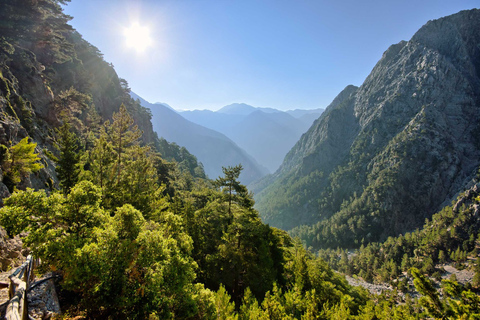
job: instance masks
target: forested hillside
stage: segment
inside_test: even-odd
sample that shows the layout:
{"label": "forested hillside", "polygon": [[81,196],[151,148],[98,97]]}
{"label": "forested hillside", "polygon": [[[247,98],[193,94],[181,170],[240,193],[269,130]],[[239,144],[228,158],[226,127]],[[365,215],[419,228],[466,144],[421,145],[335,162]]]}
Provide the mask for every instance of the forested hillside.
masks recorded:
{"label": "forested hillside", "polygon": [[[431,220],[427,219],[422,229],[418,229],[396,237],[390,237],[383,243],[369,243],[350,253],[346,250],[335,250],[329,249],[321,250],[319,255],[327,261],[336,269],[346,274],[355,274],[370,282],[390,282],[403,291],[409,291],[405,286],[407,278],[403,277],[401,272],[408,272],[412,266],[420,269],[424,274],[428,274],[438,279],[446,271],[441,268],[449,263],[460,269],[468,268],[470,260],[476,260],[475,274],[471,285],[480,286],[480,260],[478,260],[480,244],[480,184],[477,179],[477,184],[461,194],[457,200],[434,215]],[[403,283],[396,280],[401,276]]]}
{"label": "forested hillside", "polygon": [[254,188],[257,202],[256,206],[265,222],[286,230],[291,230],[316,248],[358,247],[363,243],[385,240],[388,236],[400,234],[422,226],[424,220],[450,202],[471,180],[480,164],[479,124],[480,120],[480,31],[480,11],[475,9],[429,22],[418,31],[409,42],[404,41],[389,47],[360,88],[349,86],[342,92],[289,153],[278,171],[257,184]]}
{"label": "forested hillside", "polygon": [[[104,121],[111,119],[113,113],[118,111],[122,103],[142,132],[141,143],[152,145],[154,149],[162,153],[165,159],[181,162],[188,158],[188,169],[194,175],[204,175],[195,158],[186,152],[180,153],[178,148],[172,148],[158,139],[152,128],[149,111],[130,99],[127,81],[119,78],[111,65],[104,61],[99,50],[87,42],[67,24],[69,17],[63,14],[58,1],[40,1],[34,4],[27,1],[2,1],[0,34],[1,38],[0,55],[0,90],[1,126],[0,143],[4,146],[3,161],[3,182],[14,181],[18,187],[23,188],[29,186],[51,190],[58,186],[58,180],[55,170],[55,158],[59,155],[57,146],[59,137],[56,129],[67,122],[79,139],[78,151],[92,147]],[[34,175],[25,174],[8,164],[11,149],[21,140],[28,137],[30,142],[36,144],[35,151],[41,159],[41,166]],[[15,186],[8,182],[10,193]],[[3,187],[3,196],[8,195],[8,191]]]}
{"label": "forested hillside", "polygon": [[240,177],[242,183],[248,184],[259,179],[268,173],[267,169],[260,165],[253,157],[222,133],[216,131],[189,121],[183,118],[182,115],[161,104],[152,104],[132,93],[133,97],[140,100],[141,105],[151,111],[153,128],[159,136],[184,148],[195,155],[202,164],[207,175],[212,179],[217,177],[222,174],[222,167],[230,166],[234,166],[241,163],[244,168]]}

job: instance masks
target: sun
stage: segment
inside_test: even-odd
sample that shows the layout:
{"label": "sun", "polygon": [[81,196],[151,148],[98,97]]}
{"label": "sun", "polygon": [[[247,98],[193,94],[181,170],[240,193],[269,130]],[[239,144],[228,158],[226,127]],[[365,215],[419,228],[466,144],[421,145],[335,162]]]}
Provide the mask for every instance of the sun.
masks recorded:
{"label": "sun", "polygon": [[124,34],[126,39],[126,43],[128,47],[132,48],[139,53],[143,52],[152,45],[153,41],[150,35],[150,30],[147,26],[142,26],[138,23],[134,23],[129,27],[124,29]]}

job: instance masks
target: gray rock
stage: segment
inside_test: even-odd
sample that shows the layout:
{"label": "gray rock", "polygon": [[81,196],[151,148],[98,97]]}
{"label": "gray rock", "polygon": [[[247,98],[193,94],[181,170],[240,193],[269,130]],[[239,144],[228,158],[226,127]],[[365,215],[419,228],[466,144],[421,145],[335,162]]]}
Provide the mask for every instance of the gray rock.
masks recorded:
{"label": "gray rock", "polygon": [[9,238],[5,229],[0,226],[0,271],[6,271],[18,265],[27,258],[22,254],[22,242],[20,237],[16,236],[13,238]]}
{"label": "gray rock", "polygon": [[[389,47],[360,88],[347,87],[291,150],[279,170],[255,186],[256,206],[267,223],[288,230],[300,225],[310,225],[313,241],[317,241],[316,232],[321,233],[337,247],[328,230],[328,221],[319,226],[317,222],[333,217],[335,226],[346,225],[347,229],[356,230],[356,240],[346,231],[341,241],[380,240],[421,226],[425,220],[467,187],[480,163],[480,10],[474,9],[429,22],[410,39]],[[288,194],[299,195],[287,202],[280,200]],[[288,203],[282,206],[272,206],[272,203]],[[363,200],[354,204],[354,198]]]}

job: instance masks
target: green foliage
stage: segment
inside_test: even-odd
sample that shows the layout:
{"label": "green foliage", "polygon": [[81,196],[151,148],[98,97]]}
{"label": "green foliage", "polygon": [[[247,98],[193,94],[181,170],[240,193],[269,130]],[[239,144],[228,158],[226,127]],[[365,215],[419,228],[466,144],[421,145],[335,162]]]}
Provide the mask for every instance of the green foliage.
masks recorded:
{"label": "green foliage", "polygon": [[82,182],[65,198],[56,193],[49,196],[43,191],[35,192],[31,189],[14,193],[11,197],[5,200],[5,206],[0,211],[0,221],[10,235],[18,234],[23,230],[29,233],[24,239],[24,244],[32,249],[35,255],[42,259],[46,265],[54,265],[58,268],[69,264],[68,260],[75,247],[83,245],[90,238],[95,227],[103,222],[107,218],[100,207],[100,200],[101,194],[98,188],[87,182]]}
{"label": "green foliage", "polygon": [[238,316],[235,312],[235,304],[230,301],[231,297],[228,294],[223,286],[220,286],[219,290],[217,291],[215,301],[216,313],[217,319],[222,320],[237,320]]}
{"label": "green foliage", "polygon": [[15,1],[9,0],[3,0],[1,4],[2,8],[0,15],[0,20],[2,23],[0,26],[0,33],[9,41],[14,42],[23,41],[23,45],[35,50],[37,57],[45,64],[61,63],[69,60],[72,53],[72,48],[65,38],[64,33],[73,30],[67,23],[71,18],[63,13],[61,5],[69,2],[62,0],[41,0],[33,2],[24,0]]}
{"label": "green foliage", "polygon": [[219,188],[224,195],[226,200],[228,203],[228,207],[229,215],[231,215],[231,211],[232,203],[237,203],[240,207],[251,208],[253,205],[253,198],[252,194],[249,194],[246,186],[242,185],[238,180],[240,174],[243,169],[242,164],[232,167],[222,167],[224,177],[219,177],[214,181],[214,185]]}
{"label": "green foliage", "polygon": [[3,148],[2,153],[2,166],[4,173],[3,181],[12,193],[15,187],[15,186],[32,173],[36,172],[44,166],[39,163],[40,159],[36,153],[35,154],[36,143],[30,142],[27,136],[15,145],[8,148]]}
{"label": "green foliage", "polygon": [[57,118],[61,119],[65,122],[67,122],[74,127],[77,132],[82,132],[84,129],[84,123],[77,117],[84,112],[88,110],[89,106],[91,103],[91,97],[78,91],[74,87],[70,87],[69,89],[61,91],[55,98],[54,105],[54,110],[57,116]]}
{"label": "green foliage", "polygon": [[69,193],[72,187],[77,183],[80,170],[79,164],[80,160],[80,156],[78,148],[77,139],[74,133],[70,131],[71,126],[67,121],[58,131],[59,136],[58,147],[60,154],[57,163],[56,169],[60,183],[60,186],[63,190],[65,194]]}
{"label": "green foliage", "polygon": [[480,228],[480,224],[475,216],[475,207],[480,203],[476,193],[471,190],[465,194],[459,196],[458,202],[464,204],[460,206],[448,206],[433,216],[431,221],[427,220],[423,228],[394,238],[390,237],[383,243],[370,243],[366,246],[362,246],[347,259],[344,256],[345,252],[336,250],[320,250],[319,255],[328,262],[331,266],[340,271],[359,275],[367,281],[387,282],[398,278],[400,271],[407,271],[412,267],[418,268],[424,273],[431,275],[436,272],[435,264],[452,261],[456,263],[457,267],[467,259],[468,252],[472,251],[480,242],[477,241]]}
{"label": "green foliage", "polygon": [[44,266],[63,272],[63,287],[79,293],[85,306],[94,314],[112,314],[142,317],[154,311],[165,318],[175,314],[181,317],[186,317],[196,311],[193,294],[197,288],[193,286],[194,272],[194,263],[189,254],[192,248],[191,239],[182,232],[172,234],[167,223],[161,225],[155,222],[147,222],[139,211],[128,205],[118,208],[112,218],[100,208],[101,196],[100,190],[87,180],[76,185],[66,197],[55,194],[48,196],[43,191],[35,192],[30,189],[24,192],[16,193],[6,200],[6,205],[0,212],[0,220],[11,235],[23,230],[30,232],[24,241],[32,250],[34,254],[42,259]]}
{"label": "green foliage", "polygon": [[242,320],[268,320],[267,316],[259,305],[257,300],[252,294],[250,288],[247,288],[244,293],[242,303],[240,307],[239,318]]}
{"label": "green foliage", "polygon": [[140,146],[141,132],[133,124],[133,120],[123,105],[118,113],[113,114],[113,124],[107,121],[101,129],[99,137],[94,142],[93,148],[87,152],[89,156],[84,159],[84,166],[90,169],[82,173],[83,179],[88,179],[99,185],[103,193],[102,203],[106,209],[112,210],[127,203],[142,211],[147,217],[156,209],[153,205],[155,199],[159,197],[159,180],[157,164],[162,163],[155,152],[148,146]]}
{"label": "green foliage", "polygon": [[[444,282],[441,296],[418,272],[416,285],[427,295],[420,301],[406,300],[400,306],[388,295],[372,298],[362,288],[353,288],[323,260],[314,256],[286,233],[262,223],[247,188],[238,182],[241,166],[223,168],[224,176],[212,181],[206,180],[202,165],[186,149],[157,138],[149,128],[150,112],[130,99],[128,84],[104,61],[100,52],[66,24],[69,18],[61,10],[62,1],[49,0],[29,1],[0,0],[4,10],[0,10],[0,89],[6,101],[8,116],[39,135],[45,127],[50,127],[48,139],[56,140],[60,149],[57,168],[64,193],[27,190],[13,193],[0,211],[0,223],[11,236],[26,231],[24,241],[34,255],[43,259],[43,270],[53,270],[63,275],[61,285],[77,308],[86,310],[88,318],[169,319],[411,319],[442,311],[453,317],[476,316],[479,296],[455,283]],[[384,210],[378,204],[390,199],[388,190],[406,187],[395,183],[399,171],[396,163],[389,163],[387,153],[379,157],[374,172],[369,176],[363,171],[374,155],[370,135],[382,140],[381,134],[368,127],[363,138],[355,141],[348,162],[330,170],[315,168],[312,159],[305,159],[314,170],[305,176],[297,171],[276,184],[279,203],[268,203],[272,221],[282,206],[297,208],[298,224],[308,224],[319,216],[330,221],[310,227],[299,227],[296,231],[308,245],[331,247],[347,243],[362,248],[354,254],[342,249],[320,252],[331,265],[346,273],[363,274],[365,279],[383,281],[395,279],[412,266],[423,267],[422,271],[431,272],[436,259],[448,261],[450,256],[461,264],[478,244],[478,234],[471,205],[479,203],[471,201],[456,211],[446,209],[425,226],[431,227],[389,239],[383,244],[370,242],[383,236],[381,231],[369,233],[372,228],[388,225]],[[13,147],[0,146],[0,155],[5,182],[11,181],[11,189],[25,177],[40,168],[34,144],[25,139]],[[18,92],[31,93],[21,81],[27,72],[27,79],[39,80],[54,99],[52,117],[43,120],[34,117],[32,103],[19,96]],[[351,181],[363,186],[368,178],[376,185],[360,190]],[[320,195],[326,202],[306,201]],[[398,135],[397,142],[407,141],[407,135]],[[64,122],[55,136],[54,128]],[[48,143],[42,146],[47,154]],[[145,128],[143,136],[138,127]],[[334,113],[341,114],[340,106]]]}
{"label": "green foliage", "polygon": [[472,285],[476,288],[480,288],[480,257],[476,259],[475,267],[474,268],[474,272],[475,272],[474,276],[472,280]]}
{"label": "green foliage", "polygon": [[[305,213],[318,207],[315,202],[307,202],[318,194],[318,190],[321,186],[324,178],[324,173],[320,171],[315,171],[303,177],[297,172],[291,174],[280,180],[276,180],[271,187],[255,195],[257,200],[256,208],[262,213],[262,218],[266,223],[270,223],[283,229],[288,230],[294,226],[300,224],[306,224],[313,220],[312,215]],[[296,221],[292,221],[288,215],[281,218],[277,216],[279,212],[290,212],[292,216],[301,217]],[[306,210],[304,210],[303,204],[308,203]]]}
{"label": "green foliage", "polygon": [[221,192],[206,188],[193,192],[193,197],[183,204],[184,208],[179,210],[184,212],[188,231],[194,242],[193,256],[199,265],[198,279],[212,290],[218,290],[221,284],[225,287],[236,303],[240,303],[244,291],[248,286],[256,297],[261,298],[271,289],[274,282],[283,283],[283,255],[281,247],[282,239],[278,232],[262,223],[256,211],[251,207],[252,201],[245,187],[236,181],[241,168],[232,176],[217,179],[216,183],[222,179],[225,186]]}
{"label": "green foliage", "polygon": [[480,317],[480,297],[471,291],[466,289],[455,281],[449,280],[442,281],[442,288],[443,294],[442,299],[434,287],[431,281],[426,278],[420,273],[418,269],[412,268],[411,272],[414,278],[414,284],[418,292],[423,295],[419,301],[424,310],[425,316],[444,319],[475,319]]}
{"label": "green foliage", "polygon": [[172,161],[176,162],[180,170],[184,172],[188,172],[192,177],[205,179],[206,177],[203,167],[202,163],[199,163],[196,157],[188,152],[188,150],[184,147],[180,147],[175,143],[171,143],[167,142],[164,138],[160,138],[156,144],[157,149],[165,160]]}

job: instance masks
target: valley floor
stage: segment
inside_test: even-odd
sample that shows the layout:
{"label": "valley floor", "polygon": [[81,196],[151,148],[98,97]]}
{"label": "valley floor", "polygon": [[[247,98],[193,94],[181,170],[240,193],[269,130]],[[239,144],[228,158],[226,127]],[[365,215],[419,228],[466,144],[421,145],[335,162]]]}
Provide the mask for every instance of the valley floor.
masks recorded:
{"label": "valley floor", "polygon": [[[436,265],[436,269],[444,269],[445,271],[442,275],[442,279],[450,279],[454,275],[459,283],[464,285],[472,282],[474,276],[474,272],[468,267],[461,270],[456,269],[453,265],[449,264],[444,264],[442,265]],[[390,284],[386,283],[370,283],[365,281],[359,277],[353,277],[345,275],[346,279],[350,285],[355,286],[360,286],[366,289],[373,294],[380,294],[389,291],[393,291],[394,289]],[[411,297],[417,294],[413,294],[410,292]],[[409,284],[413,287],[413,281]],[[471,260],[472,264],[474,263],[474,260]],[[400,297],[404,295],[400,293]]]}

